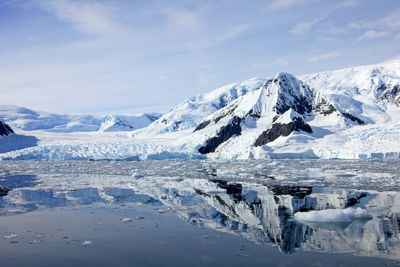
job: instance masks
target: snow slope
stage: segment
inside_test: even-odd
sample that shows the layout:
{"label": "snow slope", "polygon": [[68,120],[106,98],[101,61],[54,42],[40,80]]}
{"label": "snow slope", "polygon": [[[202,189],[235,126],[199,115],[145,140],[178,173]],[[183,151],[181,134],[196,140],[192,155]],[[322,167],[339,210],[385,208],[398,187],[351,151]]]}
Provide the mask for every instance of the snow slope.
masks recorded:
{"label": "snow slope", "polygon": [[[269,79],[255,78],[239,83],[224,86],[209,93],[191,98],[162,116],[146,127],[125,134],[103,135],[86,135],[73,133],[72,141],[61,141],[62,138],[46,137],[49,142],[42,142],[39,147],[1,155],[5,158],[54,159],[51,155],[56,153],[58,159],[83,158],[138,158],[142,159],[175,157],[190,158],[245,159],[252,158],[343,158],[348,159],[371,158],[400,158],[400,59],[373,65],[363,66],[296,77],[288,73],[280,73]],[[80,117],[69,121],[63,117],[56,121],[60,125],[55,125],[53,114],[37,115],[27,114],[27,116],[45,116],[51,126],[45,131],[65,131],[74,127],[72,121],[79,124],[78,128],[97,126],[96,131],[110,129],[108,125],[120,130],[128,128],[123,124],[120,125],[111,119],[93,123],[93,117]],[[31,123],[15,119],[10,121],[10,125],[20,125],[20,129]]]}

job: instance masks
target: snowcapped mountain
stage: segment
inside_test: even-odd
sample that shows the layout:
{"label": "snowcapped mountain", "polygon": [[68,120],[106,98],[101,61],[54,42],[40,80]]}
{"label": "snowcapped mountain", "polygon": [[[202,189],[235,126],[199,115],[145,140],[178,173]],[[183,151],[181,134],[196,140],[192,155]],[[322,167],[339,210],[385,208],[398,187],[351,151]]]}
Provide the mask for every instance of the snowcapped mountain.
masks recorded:
{"label": "snowcapped mountain", "polygon": [[[400,145],[400,118],[399,114],[400,84],[400,59],[375,65],[370,65],[296,77],[287,73],[280,73],[271,79],[254,79],[240,83],[244,85],[251,84],[248,90],[242,90],[243,94],[231,99],[214,112],[207,107],[216,102],[223,91],[230,92],[224,87],[206,95],[215,97],[205,103],[194,99],[191,103],[197,110],[206,109],[209,114],[193,128],[190,138],[184,138],[187,146],[189,141],[193,149],[212,158],[239,158],[302,157],[344,158],[399,157]],[[179,105],[179,112],[175,109],[163,116],[173,119],[179,115],[193,112],[191,105]],[[187,126],[187,122],[181,121],[168,121],[172,125],[176,123]],[[185,135],[190,134],[178,128],[173,131],[182,131]],[[150,126],[154,132],[157,122]],[[160,126],[158,132],[163,132],[165,128]],[[187,109],[187,113],[182,111],[183,106]]]}
{"label": "snowcapped mountain", "polygon": [[21,107],[0,105],[0,120],[6,121],[10,126],[16,129],[27,131],[42,130],[50,132],[83,132],[100,131],[104,132],[109,131],[130,131],[142,128],[159,118],[162,115],[158,113],[147,113],[135,116],[111,115],[103,116],[81,115],[64,115],[53,113],[34,111],[33,110]]}
{"label": "snowcapped mountain", "polygon": [[224,86],[209,93],[193,97],[174,108],[160,118],[147,128],[148,132],[153,134],[156,133],[163,133],[184,130],[190,129],[197,126],[205,117],[225,107],[233,101],[240,97],[259,89],[266,81],[264,78],[254,78],[245,81]]}
{"label": "snowcapped mountain", "polygon": [[[63,146],[43,145],[39,147],[5,155],[8,158],[45,158],[57,155],[57,159],[91,158],[95,159],[110,158],[136,158],[140,159],[157,158],[203,158],[236,159],[261,158],[400,158],[400,59],[373,65],[363,66],[295,77],[288,73],[279,73],[270,79],[256,78],[222,87],[209,93],[191,98],[162,116],[146,127],[130,132],[126,136],[104,142],[83,141],[72,144],[67,143]],[[14,128],[38,129],[37,123],[38,119],[45,122],[39,125],[47,131],[58,131],[67,132],[71,129],[82,129],[98,131],[129,130],[131,123],[127,118],[116,117],[108,118],[96,118],[92,116],[62,116],[58,118],[53,114],[32,114],[23,110],[24,117],[0,116],[0,120],[5,120]]]}

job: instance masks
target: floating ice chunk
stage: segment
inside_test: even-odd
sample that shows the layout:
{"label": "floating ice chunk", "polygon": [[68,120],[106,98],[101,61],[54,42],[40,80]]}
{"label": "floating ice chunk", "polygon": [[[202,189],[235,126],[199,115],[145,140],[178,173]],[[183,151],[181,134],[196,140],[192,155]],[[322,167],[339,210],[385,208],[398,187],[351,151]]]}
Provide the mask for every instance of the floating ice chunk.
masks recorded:
{"label": "floating ice chunk", "polygon": [[170,211],[170,208],[166,209],[160,209],[156,210],[159,211],[157,212],[161,214],[166,213]]}
{"label": "floating ice chunk", "polygon": [[6,239],[10,239],[15,238],[19,235],[11,233],[6,235],[2,238]]}
{"label": "floating ice chunk", "polygon": [[332,209],[317,211],[302,212],[298,212],[294,214],[294,218],[299,221],[307,222],[326,223],[349,223],[353,221],[351,220],[358,219],[371,219],[372,217],[365,209],[359,208],[348,208],[344,209]]}
{"label": "floating ice chunk", "polygon": [[35,238],[44,238],[45,236],[45,234],[41,232],[38,232],[33,235]]}
{"label": "floating ice chunk", "polygon": [[130,218],[126,217],[128,218],[123,218],[120,220],[124,223],[132,222],[132,220],[134,219]]}
{"label": "floating ice chunk", "polygon": [[81,243],[83,246],[87,246],[92,245],[92,241],[90,240],[86,240],[88,241],[84,241]]}
{"label": "floating ice chunk", "polygon": [[237,172],[230,170],[217,170],[217,176],[236,176],[238,175]]}
{"label": "floating ice chunk", "polygon": [[134,178],[143,178],[144,176],[144,174],[136,172],[133,172],[132,175]]}

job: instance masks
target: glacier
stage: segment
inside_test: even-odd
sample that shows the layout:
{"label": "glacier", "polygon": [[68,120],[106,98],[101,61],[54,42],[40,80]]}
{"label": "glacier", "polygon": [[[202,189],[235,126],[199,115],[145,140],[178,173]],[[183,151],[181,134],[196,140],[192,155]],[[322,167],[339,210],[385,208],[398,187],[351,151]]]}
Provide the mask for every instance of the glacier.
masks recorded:
{"label": "glacier", "polygon": [[58,115],[9,106],[0,106],[0,119],[9,124],[18,134],[34,136],[38,139],[37,145],[0,154],[0,159],[81,160],[97,160],[108,159],[129,160],[164,159],[256,159],[313,158],[328,159],[400,159],[400,59],[381,63],[313,74],[296,76],[282,72],[269,79],[255,78],[222,87],[209,93],[192,97],[165,114],[142,115],[138,117]]}

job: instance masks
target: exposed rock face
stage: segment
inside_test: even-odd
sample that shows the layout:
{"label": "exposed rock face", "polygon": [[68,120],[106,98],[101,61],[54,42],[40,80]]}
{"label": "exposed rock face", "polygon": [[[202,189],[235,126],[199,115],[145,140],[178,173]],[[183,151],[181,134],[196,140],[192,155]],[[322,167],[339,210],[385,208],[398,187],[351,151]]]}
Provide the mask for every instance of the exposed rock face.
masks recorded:
{"label": "exposed rock face", "polygon": [[197,126],[193,132],[195,132],[203,129],[208,126],[211,122],[217,123],[223,118],[229,115],[232,115],[237,107],[236,105],[229,105],[229,106],[222,110],[222,112],[216,112],[215,118],[204,121]]}
{"label": "exposed rock face", "polygon": [[300,81],[292,75],[288,73],[280,73],[273,78],[273,79],[266,82],[260,90],[260,94],[258,99],[251,111],[250,115],[257,118],[265,116],[272,112],[281,115],[290,109],[302,115],[311,112],[313,100],[312,93],[309,87]]}
{"label": "exposed rock face", "polygon": [[11,127],[5,123],[0,121],[0,136],[7,136],[13,133],[15,132],[11,129]]}
{"label": "exposed rock face", "polygon": [[322,98],[322,99],[318,104],[317,103],[313,109],[315,113],[316,112],[326,116],[332,114],[332,113],[337,111],[337,110],[329,101],[324,98]]}
{"label": "exposed rock face", "polygon": [[[294,131],[303,131],[308,133],[312,133],[311,127],[304,120],[304,116],[310,115],[313,110],[313,98],[311,89],[292,75],[287,73],[280,73],[270,80],[266,82],[255,93],[240,98],[234,102],[217,111],[210,117],[198,125],[194,130],[194,132],[202,130],[210,127],[214,127],[224,121],[224,125],[219,126],[219,130],[215,136],[208,139],[204,145],[198,151],[203,154],[211,153],[215,152],[216,148],[224,142],[228,141],[233,136],[241,135],[243,129],[248,129],[245,127],[260,127],[260,134],[264,129],[261,125],[272,125],[272,127],[261,134],[256,141],[256,146],[260,146],[266,144],[275,140],[281,136],[287,136]],[[319,107],[327,113],[336,111],[335,107],[326,102],[327,107]],[[227,118],[231,118],[227,124]]]}
{"label": "exposed rock face", "polygon": [[361,125],[365,123],[364,121],[349,113],[344,112],[340,113],[345,117],[351,120],[352,121],[356,122]]}
{"label": "exposed rock face", "polygon": [[293,121],[287,124],[276,123],[269,129],[265,131],[256,139],[255,146],[261,146],[266,144],[275,140],[281,136],[287,136],[293,132],[294,131],[303,131],[308,133],[312,133],[313,132],[310,126],[306,123],[300,118],[294,118]]}
{"label": "exposed rock face", "polygon": [[292,75],[287,73],[281,73],[272,81],[278,86],[279,84],[278,97],[276,104],[276,110],[278,114],[282,114],[291,108],[299,114],[303,114],[311,112],[312,106],[312,98],[310,89],[304,84],[298,80]]}
{"label": "exposed rock face", "polygon": [[10,190],[8,188],[1,186],[0,187],[0,196],[6,196]]}
{"label": "exposed rock face", "polygon": [[400,85],[382,84],[381,86],[377,88],[378,95],[378,99],[384,102],[388,103],[392,103],[398,105],[396,106],[400,106]]}
{"label": "exposed rock face", "polygon": [[208,126],[211,122],[211,120],[207,120],[205,121],[204,121],[197,126],[194,130],[194,132],[201,130]]}
{"label": "exposed rock face", "polygon": [[217,147],[222,143],[226,141],[231,137],[234,135],[240,135],[242,130],[241,126],[240,125],[241,121],[240,117],[235,116],[228,125],[221,127],[220,130],[215,137],[208,139],[205,146],[200,147],[198,151],[202,154],[206,154],[212,152],[214,152]]}

